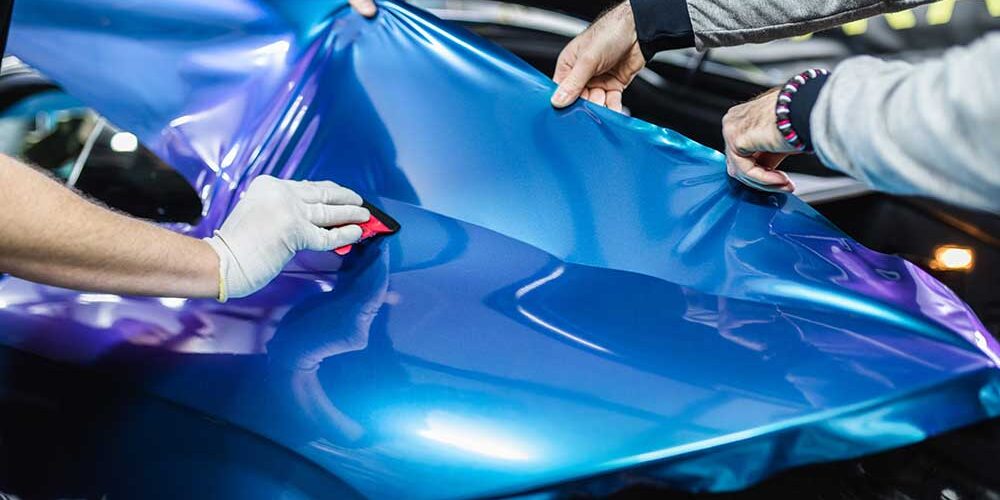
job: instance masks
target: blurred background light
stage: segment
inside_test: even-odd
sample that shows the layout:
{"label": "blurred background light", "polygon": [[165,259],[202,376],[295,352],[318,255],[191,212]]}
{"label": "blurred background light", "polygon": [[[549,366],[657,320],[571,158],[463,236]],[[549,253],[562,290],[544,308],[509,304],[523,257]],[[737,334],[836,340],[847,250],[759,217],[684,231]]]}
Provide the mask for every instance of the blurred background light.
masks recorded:
{"label": "blurred background light", "polygon": [[158,299],[160,303],[166,307],[174,309],[179,309],[183,307],[187,300],[183,298],[163,297]]}
{"label": "blurred background light", "polygon": [[139,143],[137,138],[134,134],[127,132],[117,132],[111,137],[110,144],[111,149],[116,152],[125,153],[135,152],[138,148]]}
{"label": "blurred background light", "polygon": [[975,264],[975,258],[974,251],[970,248],[954,245],[942,245],[935,249],[933,258],[930,263],[930,267],[935,270],[956,271],[968,271],[972,270]]}

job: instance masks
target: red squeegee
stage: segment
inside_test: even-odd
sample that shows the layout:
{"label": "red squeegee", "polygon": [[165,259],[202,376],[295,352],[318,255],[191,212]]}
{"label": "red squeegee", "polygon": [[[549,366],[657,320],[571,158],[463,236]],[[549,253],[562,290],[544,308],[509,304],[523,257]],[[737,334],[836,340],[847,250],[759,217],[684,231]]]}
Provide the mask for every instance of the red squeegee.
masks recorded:
{"label": "red squeegee", "polygon": [[[358,243],[362,243],[377,236],[392,234],[400,230],[400,224],[382,211],[365,200],[362,206],[370,211],[371,217],[367,222],[360,224],[362,231],[362,236]],[[334,252],[342,256],[348,254],[352,249],[354,245],[348,245],[335,249]]]}

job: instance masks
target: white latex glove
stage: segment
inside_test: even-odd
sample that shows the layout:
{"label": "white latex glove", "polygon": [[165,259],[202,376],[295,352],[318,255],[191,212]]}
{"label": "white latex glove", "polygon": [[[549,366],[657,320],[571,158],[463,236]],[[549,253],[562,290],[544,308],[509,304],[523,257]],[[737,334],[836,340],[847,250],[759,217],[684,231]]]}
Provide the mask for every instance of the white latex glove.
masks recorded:
{"label": "white latex glove", "polygon": [[247,296],[260,289],[276,277],[298,250],[326,251],[357,242],[363,232],[357,224],[370,220],[370,212],[361,206],[362,198],[354,192],[329,181],[319,182],[281,180],[270,176],[261,176],[254,179],[243,197],[215,235],[205,239],[220,257],[220,301]]}

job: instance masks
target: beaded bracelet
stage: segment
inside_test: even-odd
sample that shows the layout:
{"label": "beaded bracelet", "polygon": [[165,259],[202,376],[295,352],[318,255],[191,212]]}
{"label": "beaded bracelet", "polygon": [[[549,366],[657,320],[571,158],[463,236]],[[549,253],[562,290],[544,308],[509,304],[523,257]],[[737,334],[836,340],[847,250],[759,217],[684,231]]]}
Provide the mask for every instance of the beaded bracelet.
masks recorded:
{"label": "beaded bracelet", "polygon": [[825,69],[810,69],[793,77],[784,85],[779,93],[775,110],[777,127],[781,133],[786,142],[798,151],[805,152],[807,149],[805,144],[793,128],[790,117],[790,104],[795,93],[807,82],[820,76],[829,74],[829,71]]}

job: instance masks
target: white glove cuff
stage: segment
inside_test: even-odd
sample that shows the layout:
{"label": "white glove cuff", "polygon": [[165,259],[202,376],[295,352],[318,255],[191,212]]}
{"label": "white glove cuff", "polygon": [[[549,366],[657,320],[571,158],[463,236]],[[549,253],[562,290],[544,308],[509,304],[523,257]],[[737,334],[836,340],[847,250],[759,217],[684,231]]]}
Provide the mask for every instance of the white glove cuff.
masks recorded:
{"label": "white glove cuff", "polygon": [[245,296],[247,294],[240,295],[241,291],[239,284],[246,282],[236,264],[236,260],[232,251],[219,232],[215,230],[215,236],[203,239],[212,247],[219,257],[220,264],[219,269],[219,293],[217,299],[220,303],[225,303],[230,296],[237,297]]}

